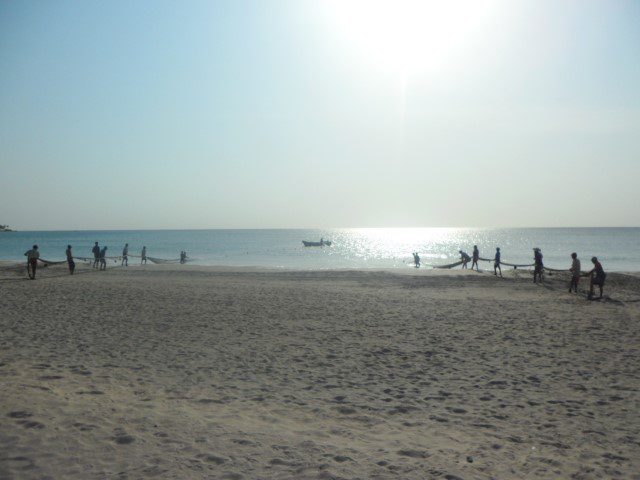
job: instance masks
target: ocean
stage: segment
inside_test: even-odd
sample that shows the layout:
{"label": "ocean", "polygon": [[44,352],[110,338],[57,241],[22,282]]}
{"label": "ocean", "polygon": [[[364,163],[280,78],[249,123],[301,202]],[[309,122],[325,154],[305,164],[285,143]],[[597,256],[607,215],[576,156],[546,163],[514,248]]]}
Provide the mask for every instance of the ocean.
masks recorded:
{"label": "ocean", "polygon": [[[178,259],[181,250],[186,250],[191,264],[221,266],[248,266],[291,269],[401,269],[413,268],[412,252],[418,252],[423,264],[435,265],[452,263],[458,260],[461,249],[471,254],[474,245],[478,245],[481,257],[492,258],[496,247],[500,246],[503,261],[513,263],[532,263],[532,247],[542,248],[545,266],[563,269],[570,266],[570,252],[577,252],[585,270],[590,266],[589,258],[597,256],[607,271],[640,271],[640,228],[535,228],[513,229],[469,228],[356,228],[351,229],[333,229],[149,230],[79,231],[36,231],[0,232],[0,261],[24,261],[23,253],[34,244],[39,244],[42,258],[49,260],[63,260],[67,244],[72,244],[74,255],[89,257],[95,240],[108,247],[108,255],[120,255],[124,244],[128,242],[130,254],[139,255],[143,245],[147,247],[148,256],[165,259]],[[318,241],[322,238],[332,242],[332,246],[316,247],[303,247],[302,240]],[[481,268],[492,268],[490,263],[482,263]]]}

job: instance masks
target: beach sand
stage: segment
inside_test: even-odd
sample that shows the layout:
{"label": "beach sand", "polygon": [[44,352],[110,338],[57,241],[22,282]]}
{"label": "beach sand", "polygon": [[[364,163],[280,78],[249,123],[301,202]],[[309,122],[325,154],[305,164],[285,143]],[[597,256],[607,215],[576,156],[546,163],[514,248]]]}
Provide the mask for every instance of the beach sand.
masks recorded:
{"label": "beach sand", "polygon": [[68,276],[63,265],[40,270],[37,281],[25,280],[23,270],[0,268],[0,479],[189,478],[252,479],[423,479],[640,478],[640,277],[610,273],[604,302],[588,302],[583,294],[570,296],[564,275],[552,275],[544,286],[533,285],[530,273],[510,271],[502,280],[486,273],[421,270],[406,272],[324,271],[284,271],[173,266],[113,268],[101,273],[79,265],[79,275]]}

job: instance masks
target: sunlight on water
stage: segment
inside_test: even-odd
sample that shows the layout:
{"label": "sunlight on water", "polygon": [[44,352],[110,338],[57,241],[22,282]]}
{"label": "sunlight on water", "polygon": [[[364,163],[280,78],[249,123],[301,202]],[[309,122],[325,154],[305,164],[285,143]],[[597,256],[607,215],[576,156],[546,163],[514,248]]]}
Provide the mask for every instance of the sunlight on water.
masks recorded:
{"label": "sunlight on water", "polygon": [[483,243],[483,231],[475,229],[447,228],[369,228],[365,229],[351,229],[342,231],[336,236],[335,249],[341,256],[357,258],[376,265],[385,260],[393,260],[393,266],[399,266],[413,262],[411,256],[412,252],[419,252],[424,262],[430,260],[437,264],[438,259],[444,261],[457,257],[459,250],[470,251],[475,243]]}

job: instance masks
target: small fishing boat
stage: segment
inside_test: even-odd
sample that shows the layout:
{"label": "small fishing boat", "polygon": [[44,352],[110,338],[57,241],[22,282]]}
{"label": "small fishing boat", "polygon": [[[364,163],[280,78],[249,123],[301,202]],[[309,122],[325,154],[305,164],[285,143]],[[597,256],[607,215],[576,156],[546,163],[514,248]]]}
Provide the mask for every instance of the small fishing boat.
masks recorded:
{"label": "small fishing boat", "polygon": [[303,245],[306,247],[316,247],[331,246],[332,242],[330,241],[324,241],[322,238],[320,242],[306,241],[302,241]]}

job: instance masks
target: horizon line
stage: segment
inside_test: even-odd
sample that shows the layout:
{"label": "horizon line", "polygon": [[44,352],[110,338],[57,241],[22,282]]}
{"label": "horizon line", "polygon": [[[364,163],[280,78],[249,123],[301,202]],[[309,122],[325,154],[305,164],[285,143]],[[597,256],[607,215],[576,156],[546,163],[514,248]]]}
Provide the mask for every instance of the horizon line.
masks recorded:
{"label": "horizon line", "polygon": [[79,232],[134,231],[190,231],[231,230],[364,230],[368,229],[383,230],[396,230],[405,229],[409,230],[432,229],[460,229],[483,230],[518,229],[596,229],[623,228],[627,229],[640,228],[640,226],[626,225],[607,225],[603,226],[481,226],[430,226],[412,227],[408,226],[404,227],[359,226],[345,227],[217,227],[195,228],[103,228],[99,229],[89,228],[55,229],[33,229],[29,228],[23,229],[16,228],[8,231],[1,231],[5,233],[36,232]]}

